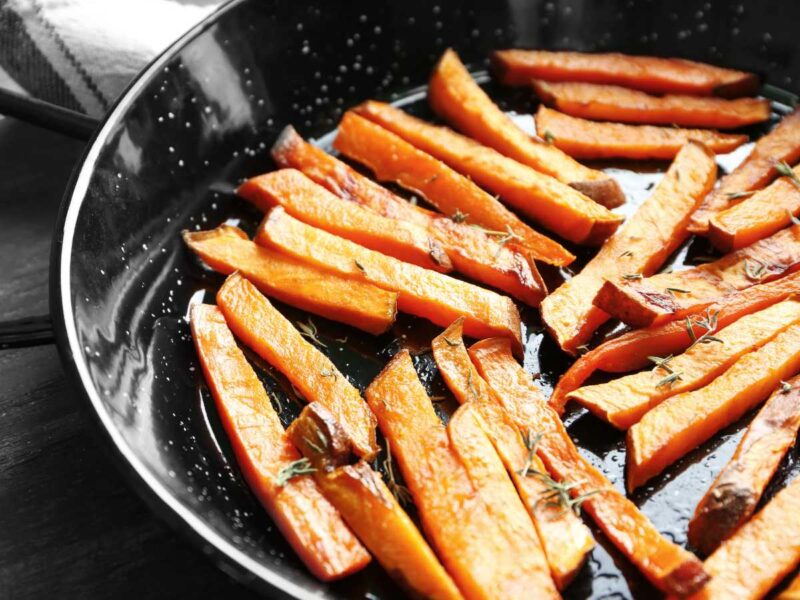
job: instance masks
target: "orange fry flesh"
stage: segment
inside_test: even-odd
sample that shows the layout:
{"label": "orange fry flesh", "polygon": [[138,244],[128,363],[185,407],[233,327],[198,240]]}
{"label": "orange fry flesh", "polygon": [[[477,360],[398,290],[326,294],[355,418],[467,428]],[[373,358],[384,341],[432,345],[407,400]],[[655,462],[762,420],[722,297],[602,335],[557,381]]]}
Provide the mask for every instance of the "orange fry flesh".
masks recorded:
{"label": "orange fry flesh", "polygon": [[731,100],[720,98],[679,95],[654,96],[640,91],[618,86],[578,82],[549,82],[534,79],[531,84],[539,97],[546,105],[571,116],[592,120],[642,124],[675,125],[686,127],[725,129],[736,128],[765,121],[770,118],[771,108],[769,100],[762,98],[742,98]]}
{"label": "orange fry flesh", "polygon": [[779,231],[793,222],[793,217],[800,215],[800,179],[796,179],[800,173],[800,165],[793,169],[794,178],[781,177],[768,186],[728,209],[713,215],[709,221],[707,236],[714,246],[723,251],[736,250],[752,244]]}
{"label": "orange fry flesh", "polygon": [[734,292],[777,279],[797,269],[800,264],[800,226],[792,226],[740,250],[730,253],[715,261],[677,272],[663,273],[633,281],[607,280],[595,299],[595,305],[628,324],[639,327],[654,325],[679,318],[689,313],[698,311],[718,299]]}
{"label": "orange fry flesh", "polygon": [[471,347],[469,352],[479,372],[501,400],[506,411],[522,432],[541,435],[536,446],[537,454],[555,479],[576,484],[570,491],[574,498],[581,498],[583,507],[609,539],[655,586],[666,593],[687,595],[699,589],[708,579],[700,561],[692,554],[661,536],[650,521],[594,467],[578,452],[558,415],[547,406],[541,393],[528,374],[515,360],[508,344],[501,337],[481,341]]}
{"label": "orange fry flesh", "polygon": [[454,51],[448,49],[440,59],[429,82],[428,95],[429,102],[436,113],[470,137],[521,163],[571,186],[606,207],[612,208],[624,204],[624,195],[618,183],[603,172],[584,166],[554,146],[530,137],[523,131],[501,110],[492,101],[473,79]]}
{"label": "orange fry flesh", "polygon": [[[601,384],[582,387],[569,394],[568,399],[574,400],[617,428],[626,429],[639,421],[646,412],[670,397],[702,387],[727,369],[743,355],[760,347],[792,324],[800,321],[800,302],[787,300],[755,313],[748,315],[720,330],[713,331],[713,341],[695,344],[685,353],[671,358],[663,357],[665,362],[649,371],[643,371]],[[669,381],[676,373],[680,377]]]}
{"label": "orange fry flesh", "polygon": [[693,216],[689,229],[693,233],[703,235],[708,232],[709,220],[712,216],[737,204],[748,193],[762,188],[778,176],[776,165],[779,160],[791,165],[800,160],[800,111],[796,111],[790,115],[785,117],[772,131],[757,140],[752,151],[744,161],[730,173],[722,177],[717,188],[708,195]]}
{"label": "orange fry flesh", "polygon": [[[568,393],[579,388],[597,369],[618,373],[633,371],[652,364],[648,357],[676,355],[688,348],[692,342],[684,321],[672,321],[659,325],[630,331],[618,337],[610,339],[578,358],[561,377],[548,403],[558,412],[562,413]],[[775,281],[753,286],[724,297],[708,307],[708,313],[717,315],[717,327],[724,327],[746,315],[764,309],[793,295],[800,292],[800,272],[795,272]]]}
{"label": "orange fry flesh", "polygon": [[471,403],[469,409],[476,413],[475,417],[489,437],[533,520],[553,578],[559,589],[563,590],[569,583],[584,563],[594,545],[594,541],[588,529],[574,512],[546,505],[541,499],[549,490],[545,482],[539,477],[521,475],[527,464],[532,473],[543,474],[547,472],[538,457],[529,453],[519,429],[505,413],[488,385],[477,372],[463,343],[461,321],[459,319],[432,341],[432,349],[439,371],[460,404]]}
{"label": "orange fry flesh", "polygon": [[364,246],[406,262],[441,272],[452,271],[452,264],[441,246],[425,229],[410,223],[393,221],[350,202],[345,202],[295,169],[283,169],[249,179],[237,189],[237,193],[252,202],[265,212],[278,205],[283,206],[288,213],[302,221]]}
{"label": "orange fry flesh", "polygon": [[281,207],[275,207],[265,218],[256,238],[258,244],[275,246],[282,251],[322,268],[328,269],[341,275],[353,277],[399,293],[398,307],[401,311],[421,317],[445,327],[460,316],[466,316],[465,327],[471,336],[508,335],[513,339],[517,347],[521,347],[520,318],[516,307],[509,298],[462,281],[388,257],[302,223],[285,213]]}
{"label": "orange fry flesh", "polygon": [[558,243],[532,229],[498,201],[471,181],[432,156],[418,149],[383,127],[352,112],[347,112],[340,123],[334,147],[348,157],[368,166],[380,181],[390,180],[422,196],[444,214],[483,228],[499,238],[504,238],[527,249],[537,260],[561,266],[571,263],[575,257]]}
{"label": "orange fry flesh", "polygon": [[[415,370],[408,352],[402,349],[365,391],[366,398],[376,415],[417,507],[425,530],[447,569],[466,598],[488,600],[521,597],[533,590],[542,598],[559,598],[541,551],[537,552],[535,532],[528,516],[522,511],[528,525],[516,535],[514,524],[519,517],[508,518],[490,497],[492,490],[481,488],[488,469],[498,475],[502,470],[488,440],[477,433],[453,443],[450,434],[437,416]],[[480,445],[477,455],[467,442]],[[514,561],[506,560],[510,552],[515,557]]]}
{"label": "orange fry flesh", "polygon": [[207,231],[184,231],[183,236],[185,242],[201,259],[215,270],[225,275],[238,271],[250,280],[263,293],[287,304],[320,316],[347,324],[376,335],[387,331],[394,322],[397,310],[397,294],[364,282],[357,282],[309,265],[299,260],[257,245],[249,240],[241,229],[226,225],[221,225],[215,229]]}
{"label": "orange fry flesh", "polygon": [[636,424],[628,430],[627,441],[628,452],[627,485],[631,492],[660,473],[667,467],[760,404],[779,383],[800,371],[800,324],[794,323],[760,348],[742,357],[725,372],[703,388],[673,396],[651,410]]}
{"label": "orange fry flesh", "polygon": [[601,159],[618,158],[644,160],[649,159],[672,160],[685,144],[691,140],[701,143],[714,153],[729,153],[748,140],[746,135],[718,133],[712,130],[692,129],[591,121],[567,115],[541,105],[535,116],[537,132],[549,132],[554,145],[573,157],[587,159]]}
{"label": "orange fry flesh", "polygon": [[339,511],[347,523],[387,572],[402,587],[419,597],[437,600],[459,600],[463,597],[413,522],[399,504],[381,477],[363,460],[351,465],[350,443],[331,413],[315,402],[305,407],[298,418],[294,420],[287,431],[292,441],[302,452],[315,470],[314,478],[325,496]]}
{"label": "orange fry flesh", "polygon": [[697,507],[689,524],[688,537],[691,544],[707,555],[716,549],[722,541],[728,538],[751,517],[767,485],[774,475],[787,451],[794,445],[800,425],[800,377],[794,377],[777,388],[750,424],[730,461],[721,471]]}
{"label": "orange fry flesh", "polygon": [[732,537],[724,542],[703,564],[712,577],[707,586],[688,600],[727,600],[733,598],[744,600],[757,600],[762,598],[800,563],[800,521],[796,518],[800,510],[800,479],[795,479],[775,496],[770,502]]}
{"label": "orange fry flesh", "polygon": [[296,168],[313,180],[341,198],[357,203],[387,218],[403,222],[409,222],[426,228],[441,244],[457,271],[477,281],[496,288],[531,306],[538,306],[546,293],[546,287],[535,265],[520,248],[515,247],[464,223],[457,223],[449,218],[413,205],[389,191],[322,150],[305,141],[289,126],[281,134],[272,149],[273,159],[282,167]]}
{"label": "orange fry flesh", "polygon": [[260,294],[253,284],[237,273],[233,273],[226,281],[217,293],[217,302],[229,326],[236,336],[265,360],[285,375],[307,402],[317,401],[331,411],[353,443],[356,453],[367,460],[371,460],[378,451],[375,433],[375,418],[359,393],[324,354],[303,338],[298,330],[270,304],[267,298]]}
{"label": "orange fry flesh", "polygon": [[686,226],[692,213],[702,198],[712,186],[716,175],[716,166],[713,156],[701,145],[691,142],[684,147],[652,194],[606,243],[580,273],[559,287],[541,303],[542,317],[560,347],[567,352],[574,353],[577,347],[586,343],[596,328],[608,319],[608,313],[592,304],[607,278],[615,280],[627,276],[646,275],[655,271],[688,236]]}
{"label": "orange fry flesh", "polygon": [[192,335],[206,380],[242,472],[251,488],[295,551],[314,575],[324,581],[341,578],[359,570],[369,563],[371,557],[348,528],[337,511],[323,496],[313,479],[308,476],[295,477],[282,486],[279,480],[280,472],[301,457],[287,436],[258,377],[235,342],[222,314],[215,306],[201,305],[192,306],[191,319]]}
{"label": "orange fry flesh", "polygon": [[514,85],[527,85],[533,78],[549,81],[571,81],[618,85],[657,94],[683,94],[705,96],[714,94],[725,97],[749,96],[758,90],[759,80],[754,74],[681,59],[626,55],[618,53],[588,53],[561,51],[523,50],[512,49],[496,51],[492,57],[494,68],[503,83]]}
{"label": "orange fry flesh", "polygon": [[579,192],[553,178],[538,172],[447,128],[430,124],[411,116],[388,104],[368,100],[356,108],[355,112],[391,131],[416,147],[442,161],[504,200],[514,208],[563,238],[573,242],[598,245],[615,231],[623,219]]}

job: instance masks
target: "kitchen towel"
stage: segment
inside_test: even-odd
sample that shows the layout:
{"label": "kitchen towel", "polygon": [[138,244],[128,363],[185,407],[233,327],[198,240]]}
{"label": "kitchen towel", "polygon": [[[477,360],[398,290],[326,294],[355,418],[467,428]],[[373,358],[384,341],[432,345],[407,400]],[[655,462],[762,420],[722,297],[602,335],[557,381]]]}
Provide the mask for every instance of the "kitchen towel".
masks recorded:
{"label": "kitchen towel", "polygon": [[0,0],[0,86],[100,118],[136,74],[151,60],[171,43],[221,4],[221,0]]}

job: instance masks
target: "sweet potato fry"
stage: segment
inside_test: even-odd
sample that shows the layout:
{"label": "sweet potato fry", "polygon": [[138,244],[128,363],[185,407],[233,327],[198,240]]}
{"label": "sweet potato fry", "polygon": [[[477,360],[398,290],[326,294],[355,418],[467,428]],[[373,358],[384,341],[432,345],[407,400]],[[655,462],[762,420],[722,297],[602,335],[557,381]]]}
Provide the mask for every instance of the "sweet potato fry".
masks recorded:
{"label": "sweet potato fry", "polygon": [[729,463],[724,467],[698,505],[689,524],[688,535],[691,544],[705,554],[713,552],[723,540],[727,539],[752,516],[765,489],[786,453],[795,443],[800,425],[800,377],[795,377],[787,382],[781,383],[749,426]]}
{"label": "sweet potato fry", "polygon": [[677,272],[663,273],[646,278],[627,281],[623,279],[609,277],[596,297],[594,302],[597,307],[628,324],[638,327],[656,325],[702,309],[727,294],[776,279],[797,269],[800,264],[800,226],[792,226],[742,249],[732,252],[715,261]]}
{"label": "sweet potato fry", "polygon": [[601,418],[619,429],[626,429],[639,421],[646,412],[670,397],[702,387],[726,370],[743,355],[762,346],[788,327],[800,323],[800,301],[787,300],[755,313],[745,316],[720,330],[711,332],[683,354],[676,356],[654,357],[655,368],[612,380],[607,383],[582,387],[569,394],[568,399],[575,400]]}
{"label": "sweet potato fry", "polygon": [[285,375],[307,401],[317,401],[331,411],[350,439],[357,454],[370,461],[378,451],[375,433],[376,420],[357,389],[341,374],[330,360],[302,336],[287,319],[280,314],[252,284],[238,273],[233,273],[226,281],[217,293],[217,302],[229,326],[236,336],[265,360]]}
{"label": "sweet potato fry", "polygon": [[699,589],[708,579],[700,561],[692,554],[661,536],[649,520],[595,468],[581,456],[556,413],[547,406],[540,392],[527,373],[512,356],[509,345],[502,337],[480,341],[471,347],[469,352],[479,371],[500,399],[506,411],[519,428],[529,436],[541,434],[535,447],[537,454],[553,477],[565,484],[571,484],[570,492],[577,507],[582,505],[613,544],[660,590],[678,595],[687,595]]}
{"label": "sweet potato fry", "polygon": [[347,112],[340,123],[334,147],[348,157],[368,166],[379,180],[390,180],[421,195],[443,213],[488,230],[500,240],[511,241],[528,249],[535,259],[561,266],[571,263],[575,257],[558,243],[530,228],[498,201],[467,178],[459,174],[440,161],[413,146],[388,130],[352,112]]}
{"label": "sweet potato fry", "polygon": [[[483,458],[494,473],[498,473],[496,456],[486,452],[488,441],[484,439],[476,456],[460,438],[455,449],[446,429],[439,420],[418,378],[409,354],[404,350],[398,353],[367,389],[365,394],[370,406],[378,417],[381,429],[389,443],[420,514],[423,526],[447,569],[467,599],[519,598],[533,590],[543,598],[559,598],[558,593],[549,575],[546,562],[538,547],[532,523],[520,505],[516,513],[521,511],[530,529],[517,532],[510,526],[520,518],[510,519],[491,497],[494,490],[477,487],[485,481],[478,459]],[[482,442],[477,435],[471,441]],[[513,562],[507,559],[509,555],[515,556]],[[510,484],[506,479],[506,490]]]}
{"label": "sweet potato fry", "polygon": [[517,348],[521,348],[520,317],[516,307],[509,298],[448,276],[391,258],[295,220],[280,207],[276,207],[266,216],[255,239],[260,244],[273,246],[291,255],[345,276],[350,276],[399,293],[398,307],[401,311],[425,318],[444,327],[460,316],[466,316],[465,328],[470,336],[481,337],[488,335],[506,335],[512,338]]}
{"label": "sweet potato fry", "polygon": [[393,221],[350,202],[345,202],[295,169],[284,169],[249,179],[237,189],[237,193],[252,202],[265,212],[277,205],[283,206],[286,211],[299,220],[364,246],[406,262],[441,272],[452,271],[452,264],[440,244],[422,227],[406,221]]}
{"label": "sweet potato fry", "polygon": [[732,537],[724,542],[703,564],[711,576],[711,581],[689,600],[757,600],[762,598],[800,563],[800,521],[797,517],[800,507],[800,479],[795,479],[775,496],[752,520],[747,523]]}
{"label": "sweet potato fry", "polygon": [[629,159],[673,159],[684,145],[691,140],[701,143],[714,153],[728,153],[749,140],[746,135],[725,134],[710,130],[690,129],[591,121],[567,115],[541,105],[535,116],[537,132],[548,132],[554,145],[574,158],[593,159],[624,158]]}
{"label": "sweet potato fry", "polygon": [[514,208],[563,238],[573,242],[591,245],[599,245],[614,232],[623,220],[622,216],[616,215],[574,189],[549,176],[540,173],[445,127],[436,126],[415,118],[388,104],[368,100],[354,111],[391,131],[423,151],[442,161],[504,200]]}
{"label": "sweet potato fry", "polygon": [[731,207],[746,198],[748,193],[762,188],[778,176],[776,165],[779,160],[792,164],[800,160],[800,111],[796,111],[790,115],[785,117],[771,132],[757,140],[753,149],[746,159],[732,172],[721,179],[716,189],[707,196],[692,218],[689,229],[692,233],[704,234],[708,231],[709,219],[715,214]]}
{"label": "sweet potato fry", "polygon": [[226,275],[239,271],[264,293],[282,302],[323,317],[350,325],[376,335],[387,331],[394,321],[397,309],[397,293],[388,291],[368,283],[355,281],[306,264],[299,260],[257,245],[249,240],[241,229],[226,225],[221,225],[215,229],[207,231],[183,231],[184,241],[201,259],[215,270]]}
{"label": "sweet potato fry", "polygon": [[338,579],[361,569],[369,563],[371,557],[347,527],[338,512],[323,496],[313,479],[307,476],[296,477],[282,485],[279,474],[301,457],[287,436],[258,377],[237,345],[221,313],[216,307],[208,305],[194,305],[191,312],[192,334],[202,368],[222,422],[234,450],[238,464],[250,487],[295,551],[313,574],[324,581]]}
{"label": "sweet potato fry", "polygon": [[800,212],[800,165],[793,169],[794,177],[782,177],[738,204],[711,217],[707,234],[710,241],[719,249],[725,252],[742,248],[771,235],[791,224],[793,220]]}
{"label": "sweet potato fry", "polygon": [[549,82],[534,79],[531,83],[539,98],[547,105],[571,116],[594,120],[641,124],[674,125],[689,127],[724,129],[736,128],[765,121],[770,118],[771,109],[769,100],[762,98],[742,98],[731,100],[719,98],[678,95],[655,96],[639,91],[619,86],[577,82]]}
{"label": "sweet potato fry", "polygon": [[563,284],[543,301],[541,306],[543,319],[561,348],[573,354],[577,347],[587,342],[596,328],[608,319],[608,313],[592,305],[606,278],[611,279],[653,273],[687,237],[686,226],[691,215],[702,198],[712,186],[716,175],[716,166],[713,156],[702,145],[691,142],[685,146],[653,193],[606,243],[578,275]]}
{"label": "sweet potato fry", "polygon": [[314,401],[304,408],[301,414],[290,426],[287,432],[291,440],[303,453],[316,471],[314,477],[324,495],[339,511],[347,523],[369,549],[388,574],[410,593],[418,597],[445,600],[457,600],[463,597],[417,528],[398,503],[380,476],[364,460],[351,465],[350,444],[341,428],[329,411]]}
{"label": "sweet potato fry", "polygon": [[800,371],[800,326],[794,323],[760,348],[742,357],[727,370],[705,387],[673,396],[651,410],[636,424],[628,430],[627,441],[628,452],[627,475],[627,487],[632,491],[663,471],[667,467],[760,404],[779,383]]}
{"label": "sweet potato fry", "polygon": [[272,149],[272,156],[280,166],[296,168],[338,196],[366,207],[385,217],[399,221],[406,221],[424,227],[439,240],[457,271],[475,280],[501,290],[521,301],[536,307],[547,293],[546,287],[534,263],[518,248],[511,244],[499,242],[496,237],[487,235],[478,229],[416,206],[399,197],[320,149],[304,141],[290,125],[281,134]]}
{"label": "sweet potato fry", "polygon": [[523,131],[501,110],[492,101],[473,79],[454,51],[448,49],[440,59],[429,81],[428,98],[433,109],[444,119],[474,139],[521,163],[571,186],[604,206],[611,208],[621,205],[625,201],[622,189],[616,181],[604,173],[582,165],[554,146],[530,137]]}
{"label": "sweet potato fry", "polygon": [[[569,393],[578,388],[597,370],[620,373],[637,370],[652,364],[647,357],[676,355],[689,347],[693,343],[684,321],[671,321],[661,325],[631,331],[607,341],[578,358],[562,376],[549,401],[552,407],[561,413]],[[796,272],[781,279],[748,288],[724,297],[707,308],[709,314],[716,314],[717,327],[722,328],[746,315],[766,308],[800,292],[800,273]]]}
{"label": "sweet potato fry", "polygon": [[[546,471],[537,455],[531,455],[518,428],[505,413],[486,382],[481,378],[471,360],[463,343],[461,319],[457,321],[432,341],[432,350],[440,373],[458,401],[463,404],[471,403],[470,407],[495,448],[533,520],[553,578],[558,588],[563,591],[583,564],[594,545],[594,541],[588,529],[575,513],[547,505],[542,499],[551,491],[541,477]],[[527,465],[531,476],[522,476]]]}
{"label": "sweet potato fry", "polygon": [[570,81],[617,85],[656,94],[683,94],[701,96],[717,95],[724,97],[734,97],[752,95],[758,90],[759,78],[754,74],[681,59],[644,56],[633,56],[616,53],[591,53],[512,49],[497,51],[491,56],[495,72],[503,83],[511,85],[527,85],[533,78],[549,81]]}

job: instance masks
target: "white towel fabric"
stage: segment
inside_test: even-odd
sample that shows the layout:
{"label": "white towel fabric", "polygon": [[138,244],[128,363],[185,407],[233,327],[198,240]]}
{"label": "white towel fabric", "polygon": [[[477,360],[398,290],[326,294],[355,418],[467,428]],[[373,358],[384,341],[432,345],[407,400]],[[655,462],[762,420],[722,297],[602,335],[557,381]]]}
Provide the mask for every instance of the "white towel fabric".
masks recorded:
{"label": "white towel fabric", "polygon": [[0,0],[0,86],[18,91],[22,90],[41,99],[98,117],[102,116],[134,76],[155,56],[219,5],[222,0]]}

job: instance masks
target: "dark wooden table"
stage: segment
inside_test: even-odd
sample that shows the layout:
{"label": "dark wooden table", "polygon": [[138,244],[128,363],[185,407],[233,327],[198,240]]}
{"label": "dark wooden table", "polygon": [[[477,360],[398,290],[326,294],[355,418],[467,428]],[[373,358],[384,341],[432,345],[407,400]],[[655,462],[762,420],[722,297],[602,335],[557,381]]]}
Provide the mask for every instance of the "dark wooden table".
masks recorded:
{"label": "dark wooden table", "polygon": [[[0,350],[0,598],[24,599],[49,597],[76,598],[251,598],[256,597],[216,568],[208,559],[160,522],[127,484],[106,455],[89,414],[67,384],[54,344],[28,348]],[[0,118],[0,319],[4,320],[48,312],[48,267],[51,237],[59,202],[74,164],[82,154],[84,143],[8,118]]]}

